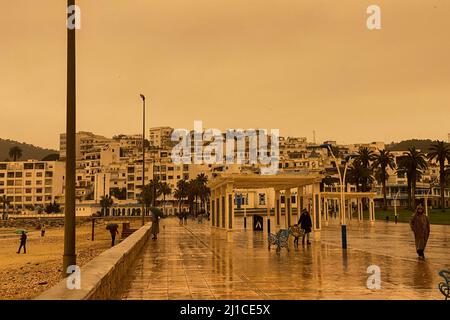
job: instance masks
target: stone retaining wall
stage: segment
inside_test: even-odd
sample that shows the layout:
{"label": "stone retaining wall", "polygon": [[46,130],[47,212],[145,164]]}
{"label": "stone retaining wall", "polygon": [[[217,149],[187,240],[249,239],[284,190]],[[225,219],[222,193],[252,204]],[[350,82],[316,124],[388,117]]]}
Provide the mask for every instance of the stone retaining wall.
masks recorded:
{"label": "stone retaining wall", "polygon": [[142,227],[113,248],[107,250],[81,268],[81,289],[68,290],[66,284],[66,278],[55,286],[37,297],[36,300],[98,300],[115,299],[122,290],[122,286],[124,281],[136,259],[150,236],[150,226],[148,225]]}

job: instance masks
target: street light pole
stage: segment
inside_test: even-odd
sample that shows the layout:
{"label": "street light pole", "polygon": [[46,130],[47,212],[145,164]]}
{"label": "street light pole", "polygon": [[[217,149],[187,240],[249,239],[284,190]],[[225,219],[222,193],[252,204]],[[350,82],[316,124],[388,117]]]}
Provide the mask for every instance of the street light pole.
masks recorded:
{"label": "street light pole", "polygon": [[[63,277],[67,276],[67,269],[69,266],[76,265],[75,242],[76,237],[75,220],[75,181],[76,159],[75,147],[76,125],[76,49],[75,28],[70,28],[67,25],[67,72],[66,129],[66,163],[65,186],[65,210],[64,239],[63,272]],[[75,0],[68,0],[68,7],[75,6]],[[68,12],[67,20],[70,18],[70,13]]]}
{"label": "street light pole", "polygon": [[142,143],[142,188],[141,197],[142,207],[141,211],[142,215],[142,225],[146,224],[145,223],[145,205],[143,197],[145,182],[145,113],[146,99],[144,95],[140,93],[140,96],[143,102],[143,122]]}
{"label": "street light pole", "polygon": [[347,231],[346,227],[345,206],[345,200],[344,187],[345,179],[349,162],[349,159],[346,163],[343,176],[341,173],[338,162],[330,146],[328,146],[328,149],[336,165],[340,182],[340,215],[341,229],[342,247],[343,249],[347,249]]}

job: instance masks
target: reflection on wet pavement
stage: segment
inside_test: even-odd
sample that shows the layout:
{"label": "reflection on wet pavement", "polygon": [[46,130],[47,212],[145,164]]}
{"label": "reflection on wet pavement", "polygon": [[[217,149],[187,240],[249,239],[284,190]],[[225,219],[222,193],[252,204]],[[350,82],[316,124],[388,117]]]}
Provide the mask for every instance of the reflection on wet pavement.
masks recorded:
{"label": "reflection on wet pavement", "polygon": [[[348,227],[348,251],[342,250],[340,246],[340,228],[336,221],[331,221],[329,226],[324,226],[320,234],[321,241],[313,241],[312,245],[295,247],[290,239],[290,253],[283,249],[278,254],[273,246],[269,252],[267,245],[267,233],[244,230],[242,218],[236,218],[237,229],[231,232],[211,228],[207,223],[201,224],[191,221],[185,226],[179,226],[175,219],[164,219],[158,241],[150,240],[136,264],[122,295],[122,299],[442,299],[437,287],[440,280],[437,272],[450,266],[449,234],[450,226],[432,226],[432,231],[426,253],[427,261],[417,261],[412,236],[408,225],[378,222],[373,227],[368,223],[351,222]],[[371,265],[378,265],[381,270],[381,289],[367,289],[368,276],[367,267]]]}

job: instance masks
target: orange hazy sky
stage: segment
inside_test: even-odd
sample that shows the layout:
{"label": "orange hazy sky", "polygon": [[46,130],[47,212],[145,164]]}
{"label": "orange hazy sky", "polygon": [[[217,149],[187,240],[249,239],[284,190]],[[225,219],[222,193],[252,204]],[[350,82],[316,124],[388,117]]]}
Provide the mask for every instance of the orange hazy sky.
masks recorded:
{"label": "orange hazy sky", "polygon": [[[202,120],[207,128],[279,128],[282,136],[306,136],[310,141],[314,129],[318,141],[332,139],[342,143],[380,141],[390,142],[413,137],[420,138],[445,139],[450,130],[450,0],[340,0],[114,0],[78,0],[82,15],[81,30],[77,32],[78,104],[77,128],[109,136],[120,133],[139,133],[141,129],[141,108],[139,93],[144,92],[149,99],[148,126],[168,125],[177,128],[192,128],[194,120]],[[66,0],[0,0],[0,137],[19,140],[46,147],[58,148],[59,134],[65,130]],[[366,9],[371,4],[380,5],[382,12],[382,30],[370,31],[366,28]]]}

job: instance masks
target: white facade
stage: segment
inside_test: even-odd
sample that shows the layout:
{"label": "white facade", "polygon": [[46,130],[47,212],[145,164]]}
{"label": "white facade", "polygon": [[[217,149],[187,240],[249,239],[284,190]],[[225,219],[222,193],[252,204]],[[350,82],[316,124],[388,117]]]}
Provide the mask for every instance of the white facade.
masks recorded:
{"label": "white facade", "polygon": [[10,207],[19,210],[27,208],[40,207],[44,209],[46,205],[58,200],[64,194],[64,189],[65,163],[58,161],[34,161],[8,162],[0,162],[0,197],[6,196],[10,203]]}

